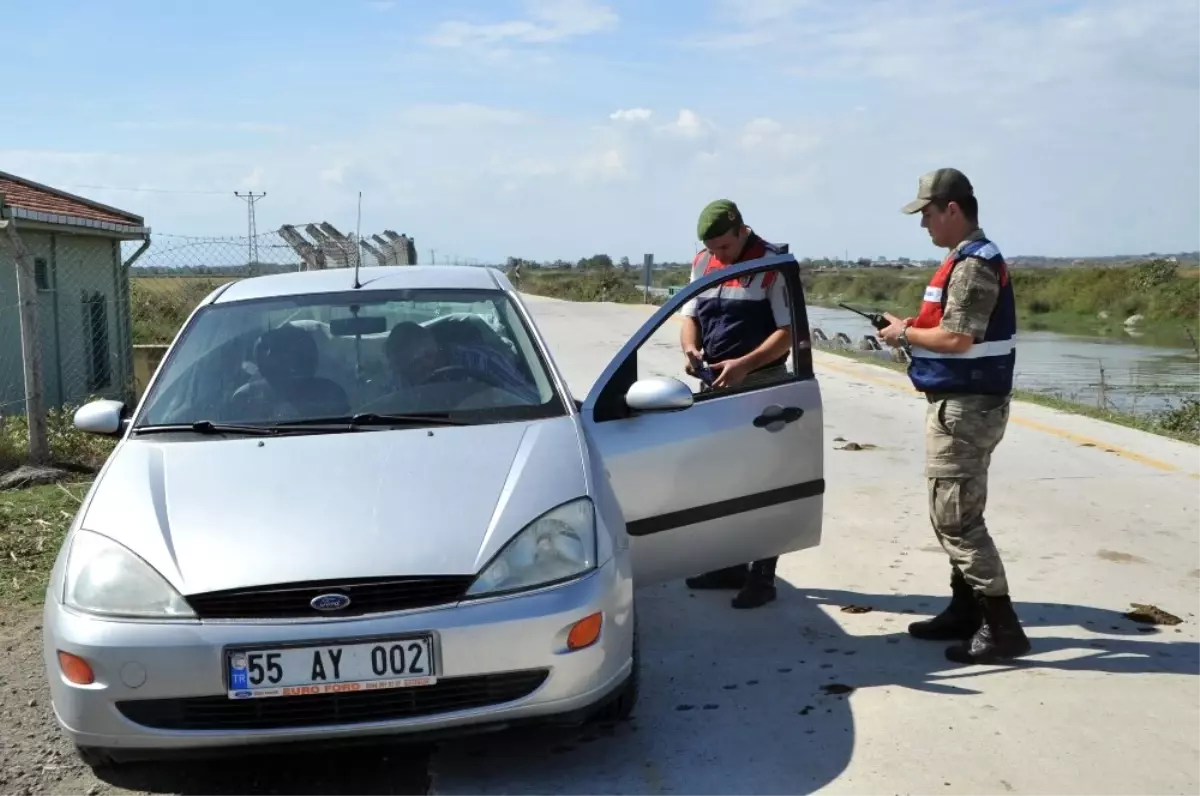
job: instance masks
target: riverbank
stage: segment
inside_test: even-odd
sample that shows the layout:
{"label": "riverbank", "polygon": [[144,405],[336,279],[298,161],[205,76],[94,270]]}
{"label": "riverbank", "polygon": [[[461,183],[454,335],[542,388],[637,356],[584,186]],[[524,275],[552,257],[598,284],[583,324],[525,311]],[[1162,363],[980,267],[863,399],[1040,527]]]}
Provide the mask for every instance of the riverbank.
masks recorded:
{"label": "riverbank", "polygon": [[[1011,272],[1022,329],[1114,339],[1131,339],[1143,345],[1197,349],[1200,318],[1200,278],[1195,269],[1183,270],[1166,261],[1152,261],[1125,268],[1095,268],[1089,267],[1030,269],[1013,268]],[[803,278],[807,302],[816,306],[835,307],[840,303],[877,311],[886,310],[899,314],[915,314],[933,269],[855,268],[805,272]]]}
{"label": "riverbank", "polygon": [[[1093,406],[1030,390],[1016,389],[1013,394],[1014,399],[1151,433],[1200,446],[1200,401],[1191,396],[1184,396],[1178,405],[1173,408],[1145,415],[1130,413],[1107,407]],[[832,339],[827,341],[812,341],[817,350],[899,372],[905,372],[908,365],[891,359],[891,351],[865,351],[845,346]]]}

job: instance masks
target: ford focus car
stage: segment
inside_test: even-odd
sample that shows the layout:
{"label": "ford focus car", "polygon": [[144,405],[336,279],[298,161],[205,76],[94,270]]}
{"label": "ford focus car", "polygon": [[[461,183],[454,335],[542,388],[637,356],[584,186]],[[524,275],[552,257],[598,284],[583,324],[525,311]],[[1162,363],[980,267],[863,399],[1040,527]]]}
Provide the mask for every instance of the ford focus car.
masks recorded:
{"label": "ford focus car", "polygon": [[[618,720],[631,714],[637,696],[639,640],[635,587],[813,546],[820,543],[823,483],[821,401],[812,369],[798,265],[789,255],[740,265],[688,287],[653,315],[616,355],[584,399],[577,402],[526,306],[500,270],[413,266],[291,273],[235,281],[212,292],[188,318],[137,405],[97,400],[76,412],[78,428],[119,438],[67,532],[44,601],[44,660],[56,719],[90,765],[143,756],[395,735],[413,738],[539,722]],[[696,393],[685,381],[649,369],[642,347],[686,300],[764,275],[787,279],[794,343],[787,378],[746,388]]]}

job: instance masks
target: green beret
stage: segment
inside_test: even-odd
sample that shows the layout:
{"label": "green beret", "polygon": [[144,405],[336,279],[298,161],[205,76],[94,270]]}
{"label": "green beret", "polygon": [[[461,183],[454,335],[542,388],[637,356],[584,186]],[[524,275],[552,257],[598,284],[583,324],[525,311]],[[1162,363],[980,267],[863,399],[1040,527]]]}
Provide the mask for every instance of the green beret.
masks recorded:
{"label": "green beret", "polygon": [[732,200],[720,199],[710,203],[704,208],[699,217],[697,229],[698,239],[702,241],[717,237],[739,227],[743,222],[741,214],[737,206]]}

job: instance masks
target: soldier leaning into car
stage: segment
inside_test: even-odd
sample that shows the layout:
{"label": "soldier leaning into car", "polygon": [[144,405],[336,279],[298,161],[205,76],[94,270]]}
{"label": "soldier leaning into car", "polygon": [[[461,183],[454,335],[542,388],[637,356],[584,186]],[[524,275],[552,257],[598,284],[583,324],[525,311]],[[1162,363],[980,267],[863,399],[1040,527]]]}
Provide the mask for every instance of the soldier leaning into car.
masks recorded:
{"label": "soldier leaning into car", "polygon": [[[715,377],[709,389],[722,389],[787,376],[786,362],[791,346],[790,315],[784,283],[777,273],[767,271],[744,280],[717,285],[683,305],[680,343],[687,360],[685,370],[693,376],[697,374],[691,362],[707,361]],[[691,281],[732,264],[786,252],[786,247],[766,242],[744,223],[740,210],[731,200],[716,200],[705,207],[698,220],[697,236],[706,246],[693,261]],[[757,608],[776,599],[775,573],[778,556],[719,570],[687,579],[687,585],[694,589],[739,589],[731,604],[736,609]]]}
{"label": "soldier leaning into car", "polygon": [[918,317],[903,319],[884,313],[891,325],[878,334],[888,345],[908,347],[911,354],[910,377],[915,388],[926,395],[926,471],[931,524],[951,563],[952,602],[938,617],[910,624],[909,633],[921,639],[961,640],[946,650],[946,658],[958,663],[988,663],[1024,655],[1031,647],[1012,606],[1003,562],[984,520],[991,455],[1004,436],[1009,417],[1015,358],[1016,316],[1014,294],[1006,265],[997,245],[987,239],[978,224],[978,204],[970,181],[958,169],[942,168],[920,177],[917,198],[903,208],[903,213],[920,214],[934,244],[950,252],[927,286]]}

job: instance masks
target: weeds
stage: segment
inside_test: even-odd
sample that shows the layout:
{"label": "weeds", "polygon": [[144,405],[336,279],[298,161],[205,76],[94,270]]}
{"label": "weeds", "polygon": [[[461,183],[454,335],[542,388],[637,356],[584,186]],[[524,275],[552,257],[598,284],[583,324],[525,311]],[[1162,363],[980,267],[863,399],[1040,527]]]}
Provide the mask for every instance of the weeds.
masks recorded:
{"label": "weeds", "polygon": [[143,277],[131,279],[130,297],[134,344],[170,343],[196,306],[216,288],[228,281],[224,279],[201,277]]}
{"label": "weeds", "polygon": [[[1146,415],[1136,415],[1106,406],[1093,406],[1064,397],[1030,390],[1014,389],[1013,399],[1088,417],[1190,443],[1200,445],[1200,400],[1190,397],[1184,397],[1181,404],[1175,407]],[[820,343],[814,340],[814,344],[819,350],[900,372],[907,371],[907,365],[873,353],[852,349],[838,347],[834,342]]]}
{"label": "weeds", "polygon": [[[47,414],[47,427],[51,464],[69,470],[94,472],[102,466],[115,445],[114,439],[86,433],[75,428],[73,424],[74,413],[77,407],[66,406],[49,410]],[[5,417],[0,427],[0,472],[5,472],[14,468],[28,459],[28,423],[24,416]]]}
{"label": "weeds", "polygon": [[643,303],[643,293],[628,275],[616,270],[591,270],[580,273],[558,272],[540,273],[530,270],[522,280],[521,290],[527,293],[572,301],[632,303]]}
{"label": "weeds", "polygon": [[[1085,326],[1101,333],[1120,332],[1127,317],[1140,314],[1150,326],[1169,327],[1171,334],[1182,342],[1185,329],[1194,328],[1200,315],[1200,279],[1179,272],[1175,263],[1156,260],[1125,268],[1098,268],[1086,267],[1031,269],[1014,268],[1011,273],[1019,314],[1036,328],[1068,330]],[[803,278],[806,294],[814,303],[858,302],[914,314],[932,271],[924,269],[901,272],[870,268],[824,272],[804,271]]]}
{"label": "weeds", "polygon": [[11,605],[17,602],[41,603],[52,567],[64,537],[89,486],[85,483],[67,486],[53,485],[4,492],[0,492],[0,604]]}
{"label": "weeds", "polygon": [[1166,431],[1193,442],[1200,442],[1200,400],[1190,396],[1183,398],[1179,405],[1158,413],[1154,417],[1155,422]]}

